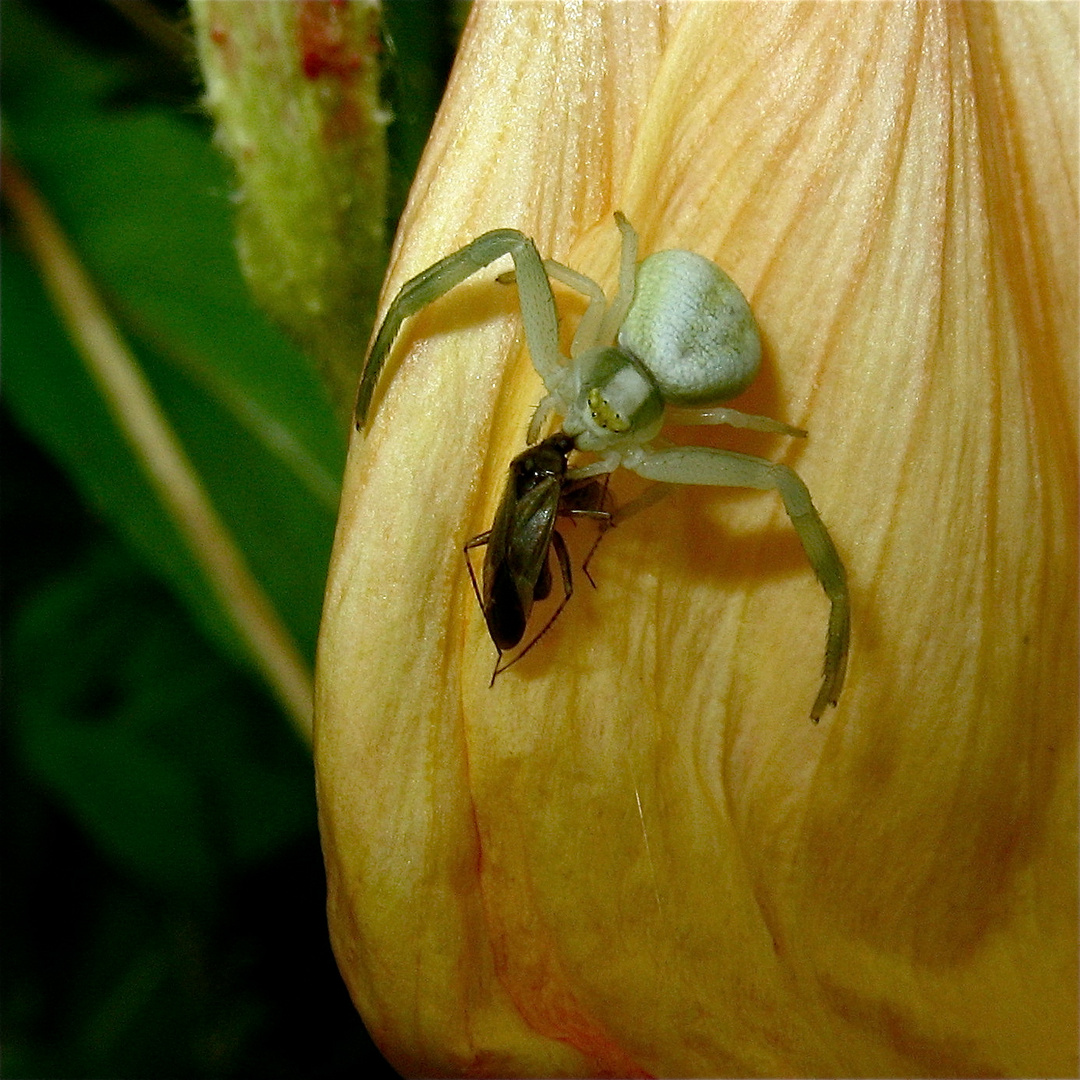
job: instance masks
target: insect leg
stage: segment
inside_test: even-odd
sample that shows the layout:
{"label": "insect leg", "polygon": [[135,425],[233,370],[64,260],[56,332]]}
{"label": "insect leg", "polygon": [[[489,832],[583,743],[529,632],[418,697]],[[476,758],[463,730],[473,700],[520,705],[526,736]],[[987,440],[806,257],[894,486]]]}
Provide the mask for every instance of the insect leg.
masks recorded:
{"label": "insect leg", "polygon": [[606,508],[612,503],[608,488],[610,474],[605,474],[602,482],[598,480],[587,480],[565,485],[560,507],[560,515],[568,517],[575,522],[578,517],[588,518],[599,522],[597,535],[582,564],[582,570],[592,586],[596,589],[596,584],[588,568],[592,558],[606,530],[614,524],[614,512]]}
{"label": "insect leg", "polygon": [[488,530],[469,539],[463,546],[463,552],[475,597],[482,613],[484,608],[482,596],[469,554],[470,550],[487,545],[490,541],[491,531]]}

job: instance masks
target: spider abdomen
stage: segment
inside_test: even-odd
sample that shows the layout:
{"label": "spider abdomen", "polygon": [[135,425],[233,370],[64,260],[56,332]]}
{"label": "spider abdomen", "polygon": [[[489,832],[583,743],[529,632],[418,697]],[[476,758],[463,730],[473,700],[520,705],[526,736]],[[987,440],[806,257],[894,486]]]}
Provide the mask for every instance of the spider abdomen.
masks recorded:
{"label": "spider abdomen", "polygon": [[732,279],[714,263],[699,254],[683,250],[665,250],[647,257],[637,268],[634,299],[618,334],[619,346],[639,360],[655,379],[666,402],[678,405],[712,404],[733,398],[751,383],[759,371],[761,359],[760,336],[750,306]]}

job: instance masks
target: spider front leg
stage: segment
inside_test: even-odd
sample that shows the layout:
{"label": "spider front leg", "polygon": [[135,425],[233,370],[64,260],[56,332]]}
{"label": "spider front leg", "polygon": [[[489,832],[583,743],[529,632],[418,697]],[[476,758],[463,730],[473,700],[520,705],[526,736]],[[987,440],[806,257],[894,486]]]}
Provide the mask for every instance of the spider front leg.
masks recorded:
{"label": "spider front leg", "polygon": [[760,458],[731,451],[704,447],[678,447],[659,449],[640,447],[623,454],[622,464],[648,479],[668,483],[749,488],[778,491],[811,565],[831,603],[822,684],[811,711],[811,719],[816,723],[829,703],[835,706],[844,682],[850,635],[850,604],[844,566],[802,480],[789,467]]}
{"label": "spider front leg", "polygon": [[[544,260],[543,265],[548,277],[558,281],[586,297],[589,303],[576,329],[571,348],[571,357],[575,358],[589,349],[614,343],[619,328],[634,299],[638,244],[638,235],[621,211],[616,211],[614,216],[622,238],[618,289],[610,304],[601,286],[591,278],[552,259]],[[512,284],[516,278],[515,271],[508,271],[495,279],[502,284]]]}
{"label": "spider front leg", "polygon": [[665,416],[665,423],[675,425],[725,425],[746,429],[786,435],[792,437],[807,438],[808,431],[765,416],[745,413],[738,410],[720,406],[696,407],[668,406]]}
{"label": "spider front leg", "polygon": [[[548,278],[564,284],[588,299],[588,305],[577,326],[570,350],[571,358],[577,357],[582,352],[596,344],[598,331],[608,306],[607,298],[601,286],[591,278],[554,260],[544,259],[543,266]],[[496,281],[500,284],[509,285],[518,283],[515,270],[509,270],[497,276]]]}
{"label": "spider front leg", "polygon": [[550,391],[557,383],[564,359],[559,351],[557,315],[551,286],[533,241],[517,230],[499,229],[484,234],[456,252],[444,258],[405,283],[391,304],[368,355],[360,381],[355,411],[356,428],[362,429],[379,375],[402,323],[475,273],[507,253],[513,258],[519,290],[519,303],[528,347],[535,367]]}

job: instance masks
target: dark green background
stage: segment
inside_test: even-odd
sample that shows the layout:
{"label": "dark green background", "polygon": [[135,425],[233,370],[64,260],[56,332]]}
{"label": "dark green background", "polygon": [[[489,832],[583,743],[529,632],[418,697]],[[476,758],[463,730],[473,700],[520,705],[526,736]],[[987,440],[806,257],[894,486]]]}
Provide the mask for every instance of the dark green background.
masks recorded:
{"label": "dark green background", "polygon": [[[0,1071],[4,1077],[159,1077],[392,1075],[368,1039],[335,968],[327,938],[310,755],[258,678],[192,559],[159,505],[67,339],[5,211],[2,250],[2,650],[2,909],[0,913]],[[107,2],[42,3],[2,0],[3,143],[55,213],[106,297],[166,412],[245,555],[308,659],[312,661],[345,440],[312,366],[251,304],[232,253],[231,171],[213,147],[191,60],[151,45]],[[391,128],[391,233],[446,76],[452,48],[450,5],[404,0],[387,6],[386,95],[396,118]],[[181,5],[158,8],[183,24]]]}

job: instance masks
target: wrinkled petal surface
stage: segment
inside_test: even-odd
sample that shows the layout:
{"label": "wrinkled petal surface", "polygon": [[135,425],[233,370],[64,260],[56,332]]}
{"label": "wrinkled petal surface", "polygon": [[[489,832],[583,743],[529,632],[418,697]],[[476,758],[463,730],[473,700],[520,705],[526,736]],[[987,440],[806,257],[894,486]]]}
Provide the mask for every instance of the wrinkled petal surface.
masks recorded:
{"label": "wrinkled petal surface", "polygon": [[[488,228],[514,226],[536,238],[540,251],[614,286],[619,244],[610,213],[623,209],[649,251],[683,246],[717,260],[748,295],[764,335],[765,371],[734,406],[808,428],[806,443],[758,434],[673,428],[672,439],[714,443],[788,462],[803,477],[848,566],[856,629],[841,703],[814,726],[806,719],[819,679],[827,605],[775,495],[687,488],[608,534],[561,618],[526,659],[488,686],[494,656],[461,559],[464,541],[489,526],[506,470],[543,390],[521,346],[515,293],[481,273],[407,324],[375,396],[373,421],[352,450],[320,645],[316,748],[332,939],[344,977],[371,1032],[400,1071],[428,1075],[1073,1075],[1076,1066],[1077,366],[1077,8],[1058,4],[573,5],[478,4],[402,230],[386,292]],[[582,304],[559,292],[568,331]],[[591,541],[567,527],[576,565]]]}

